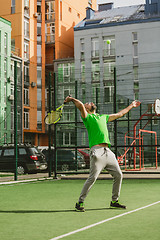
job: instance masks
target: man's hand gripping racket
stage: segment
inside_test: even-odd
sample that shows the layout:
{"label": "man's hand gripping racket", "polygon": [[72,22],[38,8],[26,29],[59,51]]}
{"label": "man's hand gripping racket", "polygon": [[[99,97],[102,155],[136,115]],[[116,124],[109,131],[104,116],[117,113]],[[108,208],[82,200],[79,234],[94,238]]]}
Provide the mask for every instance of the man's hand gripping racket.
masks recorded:
{"label": "man's hand gripping racket", "polygon": [[70,101],[66,101],[68,100],[66,99],[71,97],[70,95],[65,99],[63,104],[54,111],[49,112],[46,116],[44,120],[47,125],[55,124],[56,123],[60,120],[62,116],[62,112],[65,104]]}

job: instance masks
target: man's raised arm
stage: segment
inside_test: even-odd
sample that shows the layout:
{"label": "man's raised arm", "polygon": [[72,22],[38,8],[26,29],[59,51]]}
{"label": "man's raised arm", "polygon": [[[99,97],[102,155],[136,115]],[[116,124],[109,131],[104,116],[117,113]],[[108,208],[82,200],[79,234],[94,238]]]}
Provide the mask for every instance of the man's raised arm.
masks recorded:
{"label": "man's raised arm", "polygon": [[109,122],[114,121],[114,120],[122,117],[126,114],[133,108],[138,107],[141,103],[138,101],[133,101],[128,107],[124,109],[119,112],[114,114],[110,114],[109,117],[108,123]]}
{"label": "man's raised arm", "polygon": [[82,118],[86,118],[87,116],[87,112],[84,105],[81,101],[70,96],[67,96],[64,101],[64,103],[71,102],[72,101],[79,110],[81,114]]}

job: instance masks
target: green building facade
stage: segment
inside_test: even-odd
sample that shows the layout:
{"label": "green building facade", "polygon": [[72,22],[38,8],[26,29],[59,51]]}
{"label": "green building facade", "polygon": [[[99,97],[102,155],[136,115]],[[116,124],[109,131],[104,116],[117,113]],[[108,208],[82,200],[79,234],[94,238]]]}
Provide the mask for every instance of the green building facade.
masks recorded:
{"label": "green building facade", "polygon": [[0,146],[4,143],[9,143],[11,138],[11,104],[13,99],[10,98],[11,94],[10,74],[11,64],[11,22],[1,17],[0,18]]}

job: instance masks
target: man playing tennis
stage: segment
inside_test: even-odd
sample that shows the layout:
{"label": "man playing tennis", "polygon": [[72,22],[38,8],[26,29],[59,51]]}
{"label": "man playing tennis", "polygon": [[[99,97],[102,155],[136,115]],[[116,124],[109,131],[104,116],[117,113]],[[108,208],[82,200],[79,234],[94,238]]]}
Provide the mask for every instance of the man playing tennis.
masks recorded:
{"label": "man playing tennis", "polygon": [[105,114],[100,115],[96,113],[96,105],[92,102],[83,104],[81,101],[70,96],[67,96],[64,102],[66,103],[72,101],[79,110],[81,114],[81,117],[86,128],[87,128],[89,140],[90,154],[90,174],[83,187],[78,201],[75,207],[76,211],[80,211],[85,212],[84,205],[84,201],[91,188],[95,182],[98,177],[100,173],[104,168],[111,174],[113,178],[112,199],[111,204],[110,202],[110,207],[115,208],[121,208],[126,209],[126,206],[119,203],[118,200],[120,193],[121,186],[122,180],[122,173],[117,160],[114,153],[108,148],[111,146],[108,134],[107,123],[115,120],[122,117],[126,114],[133,108],[138,107],[141,103],[138,101],[134,101],[126,108],[117,113],[109,115]]}

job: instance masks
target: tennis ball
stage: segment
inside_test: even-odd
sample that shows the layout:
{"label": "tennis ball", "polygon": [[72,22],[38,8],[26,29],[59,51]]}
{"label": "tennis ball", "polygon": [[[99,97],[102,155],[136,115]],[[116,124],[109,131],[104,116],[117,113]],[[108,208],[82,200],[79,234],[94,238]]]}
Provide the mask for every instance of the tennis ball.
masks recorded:
{"label": "tennis ball", "polygon": [[107,44],[111,44],[111,40],[107,40]]}

